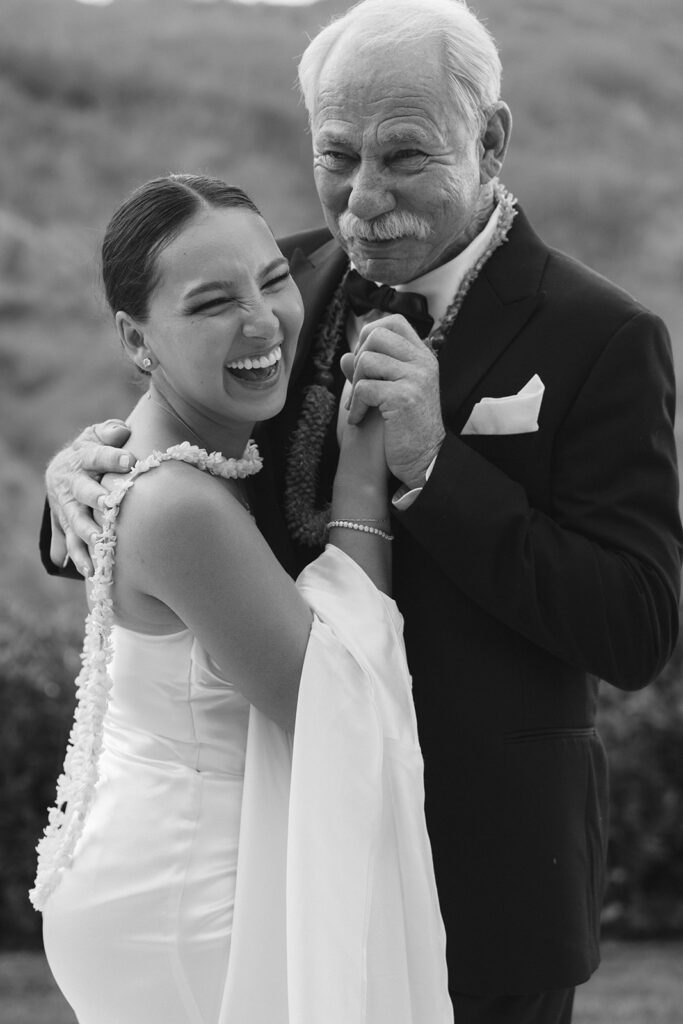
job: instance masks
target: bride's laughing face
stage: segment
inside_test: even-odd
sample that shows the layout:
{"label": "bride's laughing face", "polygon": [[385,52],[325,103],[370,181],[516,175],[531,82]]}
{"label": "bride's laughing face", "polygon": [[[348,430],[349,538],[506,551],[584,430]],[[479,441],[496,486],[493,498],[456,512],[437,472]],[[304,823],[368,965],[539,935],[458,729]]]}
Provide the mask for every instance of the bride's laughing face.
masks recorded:
{"label": "bride's laughing face", "polygon": [[303,316],[301,296],[289,273],[288,263],[281,253],[268,226],[259,215],[246,208],[211,208],[196,215],[156,258],[157,281],[149,301],[147,319],[142,328],[146,345],[154,357],[153,381],[163,392],[171,392],[216,424],[236,422],[252,423],[270,418],[282,409]]}

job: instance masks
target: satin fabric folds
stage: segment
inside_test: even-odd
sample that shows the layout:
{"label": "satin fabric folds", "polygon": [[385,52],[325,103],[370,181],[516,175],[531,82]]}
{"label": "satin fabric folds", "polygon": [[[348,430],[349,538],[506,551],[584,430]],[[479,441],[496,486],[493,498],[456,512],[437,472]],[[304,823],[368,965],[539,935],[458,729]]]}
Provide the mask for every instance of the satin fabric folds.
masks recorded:
{"label": "satin fabric folds", "polygon": [[445,942],[424,815],[423,769],[402,636],[402,620],[395,603],[377,590],[360,568],[337,548],[332,546],[299,576],[298,586],[315,615],[301,680],[294,741],[254,708],[250,711],[231,952],[220,1024],[450,1024],[454,1018],[447,988]]}

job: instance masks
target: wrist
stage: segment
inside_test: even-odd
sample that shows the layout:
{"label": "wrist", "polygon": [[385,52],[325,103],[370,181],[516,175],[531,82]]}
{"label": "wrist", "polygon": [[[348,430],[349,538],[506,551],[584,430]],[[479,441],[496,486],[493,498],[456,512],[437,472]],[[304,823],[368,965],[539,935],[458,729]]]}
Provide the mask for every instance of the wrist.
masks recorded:
{"label": "wrist", "polygon": [[389,499],[387,489],[384,485],[378,486],[377,481],[367,481],[362,483],[357,479],[349,480],[338,477],[335,481],[333,492],[331,513],[333,518],[369,519],[389,519]]}
{"label": "wrist", "polygon": [[327,530],[330,535],[334,530],[344,529],[348,529],[371,536],[376,536],[390,542],[394,539],[390,529],[390,519],[342,518],[330,520],[327,525]]}
{"label": "wrist", "polygon": [[445,438],[445,431],[443,436],[415,462],[395,474],[403,484],[408,491],[424,487],[428,480]]}

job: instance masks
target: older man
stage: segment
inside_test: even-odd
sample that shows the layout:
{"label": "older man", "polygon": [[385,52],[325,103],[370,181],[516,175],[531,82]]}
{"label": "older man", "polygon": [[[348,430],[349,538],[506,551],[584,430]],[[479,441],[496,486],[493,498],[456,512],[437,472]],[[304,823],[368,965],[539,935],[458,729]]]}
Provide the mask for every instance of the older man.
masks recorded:
{"label": "older man", "polygon": [[[266,468],[254,484],[257,519],[283,564],[294,574],[320,550],[336,456],[341,354],[351,348],[353,386],[340,412],[358,420],[367,406],[378,406],[386,423],[386,458],[396,480],[394,562],[395,596],[403,612],[425,763],[426,811],[448,944],[450,985],[457,1022],[569,1022],[574,988],[596,969],[606,835],[606,764],[594,723],[598,677],[626,690],[643,686],[664,666],[676,639],[681,540],[673,427],[674,389],[669,341],[663,324],[637,302],[580,264],[544,245],[498,179],[510,135],[511,114],[500,98],[500,66],[494,42],[459,0],[366,0],[313,39],[300,64],[300,79],[312,127],[316,184],[328,227],[281,242],[306,303],[306,318],[290,400],[260,437]],[[100,486],[73,466],[97,473],[115,466],[117,452],[97,447],[90,429],[48,471],[48,484],[75,559],[86,560],[81,541],[93,528],[78,501],[95,505]],[[121,441],[121,431],[99,429],[99,440]],[[62,536],[55,530],[53,558],[65,554]]]}

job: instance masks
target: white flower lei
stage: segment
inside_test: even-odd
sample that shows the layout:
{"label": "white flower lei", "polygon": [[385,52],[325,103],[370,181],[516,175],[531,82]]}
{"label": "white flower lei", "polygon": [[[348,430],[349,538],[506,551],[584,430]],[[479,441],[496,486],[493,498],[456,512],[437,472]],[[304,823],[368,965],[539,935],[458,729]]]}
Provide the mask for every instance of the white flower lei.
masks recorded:
{"label": "white flower lei", "polygon": [[257,446],[250,440],[241,459],[226,458],[219,452],[210,453],[186,441],[163,452],[157,450],[136,465],[107,497],[100,538],[94,549],[94,571],[90,591],[91,609],[86,619],[81,670],[76,680],[76,706],[62,773],[58,778],[55,804],[48,812],[48,823],[37,846],[38,860],[36,880],[28,896],[36,910],[42,910],[71,862],[95,795],[95,789],[99,776],[99,760],[102,748],[104,720],[108,705],[112,682],[108,669],[113,653],[111,634],[114,618],[110,589],[112,585],[116,543],[115,524],[123,497],[139,476],[169,460],[184,461],[223,479],[243,478],[261,470],[262,462]]}

